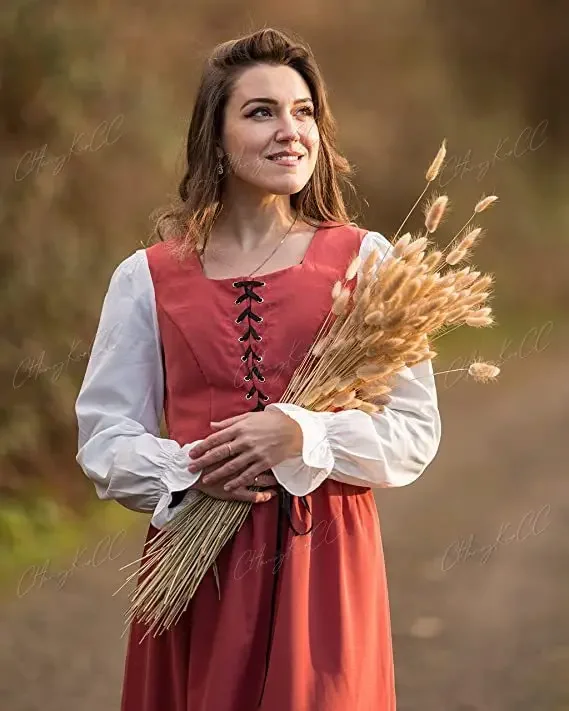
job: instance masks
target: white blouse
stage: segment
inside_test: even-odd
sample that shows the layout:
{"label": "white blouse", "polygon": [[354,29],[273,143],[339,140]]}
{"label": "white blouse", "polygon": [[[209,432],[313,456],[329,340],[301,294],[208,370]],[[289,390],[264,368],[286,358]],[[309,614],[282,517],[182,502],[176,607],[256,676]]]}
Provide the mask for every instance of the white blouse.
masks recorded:
{"label": "white blouse", "polygon": [[[198,481],[202,471],[189,473],[189,451],[203,439],[179,445],[176,441],[159,437],[164,397],[161,346],[153,286],[145,249],[139,249],[117,266],[110,280],[84,379],[74,407],[78,422],[78,464],[93,483],[100,499],[113,499],[131,510],[153,513],[151,524],[160,529],[199,492],[190,489],[177,506],[168,509],[172,493],[186,489]],[[358,410],[331,412],[314,412],[290,403],[271,403],[265,409],[277,408],[298,422],[303,432],[302,455],[285,460],[272,467],[275,478],[289,493],[300,496],[313,492],[327,477],[348,484],[374,488],[405,486],[415,481],[436,456],[441,438],[441,425],[432,365],[430,360],[398,372],[391,395],[392,400],[382,413],[368,414]],[[372,249],[377,248],[382,256],[393,246],[378,232],[368,232],[362,242],[360,252],[362,264]]]}

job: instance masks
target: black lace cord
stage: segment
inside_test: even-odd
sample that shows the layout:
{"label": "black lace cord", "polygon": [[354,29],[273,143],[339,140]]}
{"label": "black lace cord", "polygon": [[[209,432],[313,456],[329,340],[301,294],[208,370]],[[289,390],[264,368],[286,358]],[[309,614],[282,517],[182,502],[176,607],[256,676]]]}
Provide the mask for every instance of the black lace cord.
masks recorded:
{"label": "black lace cord", "polygon": [[[262,317],[254,313],[252,309],[252,302],[262,303],[264,299],[254,291],[255,287],[260,287],[265,285],[264,281],[252,279],[232,282],[235,288],[243,288],[244,292],[235,300],[235,304],[239,304],[248,299],[248,304],[235,321],[240,324],[247,316],[247,330],[239,339],[240,342],[248,341],[252,337],[256,342],[263,339],[252,324],[252,321],[259,323],[263,321]],[[258,395],[257,405],[252,411],[254,412],[263,410],[264,406],[261,401],[266,401],[270,399],[258,388],[258,384],[254,383],[246,395],[246,399],[251,399],[256,391]],[[257,380],[263,383],[265,379],[257,366],[253,362],[248,373],[243,379],[248,382],[252,380],[254,374]],[[254,351],[249,342],[246,352],[241,358],[243,362],[247,362],[250,354],[253,361],[261,362],[262,358]]]}
{"label": "black lace cord", "polygon": [[[279,499],[277,529],[277,537],[275,558],[276,572],[273,570],[273,583],[271,595],[271,606],[269,628],[269,636],[266,653],[265,671],[262,690],[257,709],[261,705],[264,694],[267,679],[274,632],[274,620],[276,608],[276,596],[279,574],[283,558],[282,555],[282,519],[285,514],[288,519],[288,526],[292,531],[294,535],[307,535],[312,531],[314,523],[306,532],[297,531],[292,521],[292,501],[293,495],[279,485],[278,491]],[[300,500],[310,515],[313,516],[305,496],[304,495]]]}

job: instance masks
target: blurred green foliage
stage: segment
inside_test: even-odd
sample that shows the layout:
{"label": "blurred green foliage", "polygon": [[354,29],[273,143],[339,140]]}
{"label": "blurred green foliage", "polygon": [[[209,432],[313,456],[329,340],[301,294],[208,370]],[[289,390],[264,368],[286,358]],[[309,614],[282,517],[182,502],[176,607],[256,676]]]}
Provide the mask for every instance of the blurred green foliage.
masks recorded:
{"label": "blurred green foliage", "polygon": [[114,533],[119,530],[133,530],[137,527],[142,527],[147,518],[112,503],[91,503],[78,515],[51,498],[37,497],[24,501],[1,502],[0,507],[0,595],[12,593],[14,580],[30,567],[43,565],[48,561],[56,570],[59,563],[66,560],[80,546],[86,545],[102,535]]}

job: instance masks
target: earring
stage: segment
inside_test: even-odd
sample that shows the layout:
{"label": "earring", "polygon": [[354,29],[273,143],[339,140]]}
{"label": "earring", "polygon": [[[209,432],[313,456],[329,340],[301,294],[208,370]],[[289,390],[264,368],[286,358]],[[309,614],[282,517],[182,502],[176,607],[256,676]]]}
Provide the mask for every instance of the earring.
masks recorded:
{"label": "earring", "polygon": [[220,158],[218,163],[217,170],[218,174],[221,175],[222,175],[224,171],[222,163]]}

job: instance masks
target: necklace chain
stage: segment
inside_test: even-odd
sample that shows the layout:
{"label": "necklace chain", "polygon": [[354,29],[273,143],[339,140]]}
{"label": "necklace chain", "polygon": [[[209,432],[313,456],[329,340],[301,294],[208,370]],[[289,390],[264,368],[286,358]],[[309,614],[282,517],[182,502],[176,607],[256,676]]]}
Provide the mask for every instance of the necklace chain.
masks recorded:
{"label": "necklace chain", "polygon": [[[248,274],[246,278],[248,278],[254,273],[258,271],[275,253],[282,244],[296,222],[298,216],[298,212],[292,223],[285,234],[280,241],[273,250],[270,255],[257,266],[253,271]],[[201,252],[202,260],[202,270],[205,266],[205,260],[203,259],[205,252],[205,243]]]}

